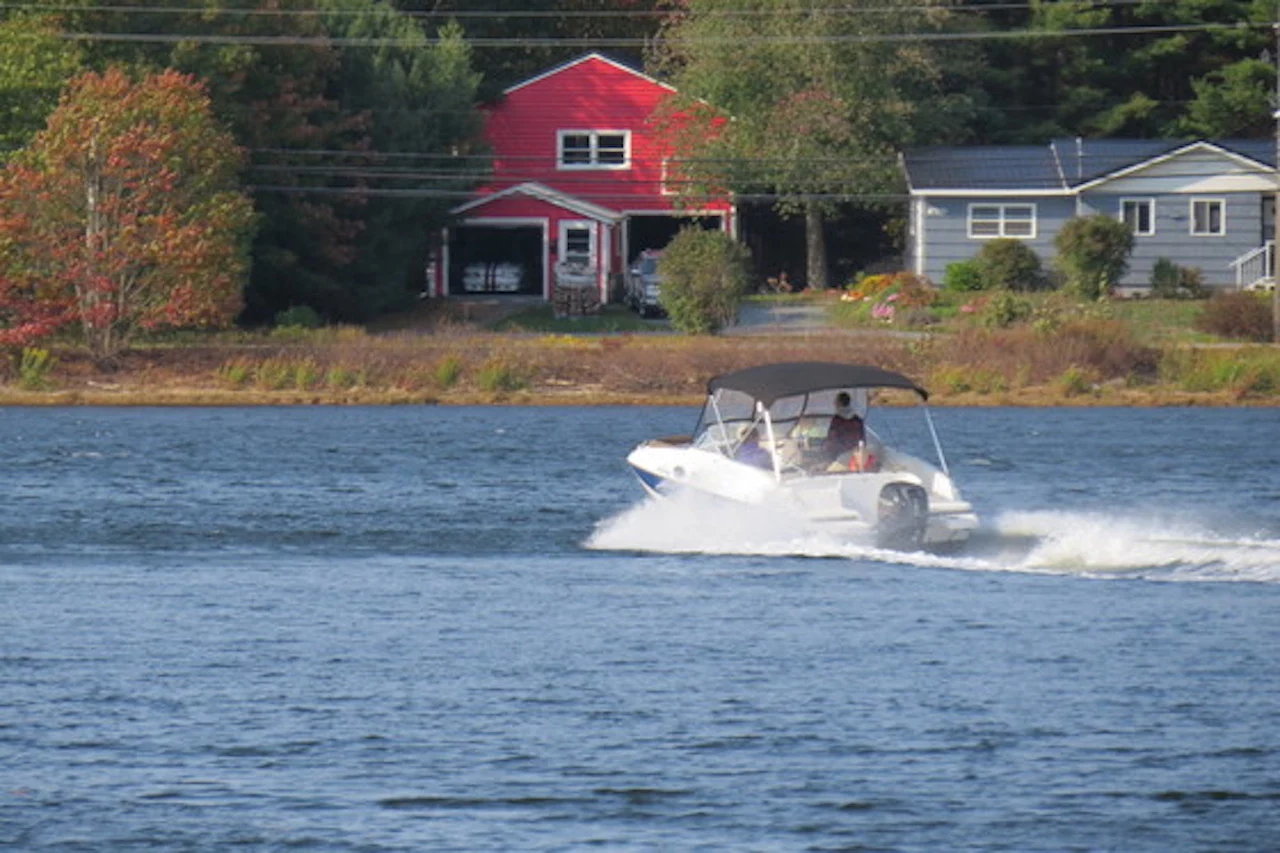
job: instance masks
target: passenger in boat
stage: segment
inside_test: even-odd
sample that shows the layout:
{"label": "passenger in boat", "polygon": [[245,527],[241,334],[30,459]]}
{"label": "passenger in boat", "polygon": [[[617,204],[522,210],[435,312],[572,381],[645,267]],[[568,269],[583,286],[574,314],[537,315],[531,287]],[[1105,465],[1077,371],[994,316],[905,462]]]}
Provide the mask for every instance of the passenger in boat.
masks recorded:
{"label": "passenger in boat", "polygon": [[734,456],[736,460],[756,467],[768,469],[772,469],[772,459],[770,453],[761,446],[758,428],[753,428],[744,439],[737,449]]}
{"label": "passenger in boat", "polygon": [[836,412],[831,421],[823,448],[832,459],[858,447],[859,444],[865,441],[865,428],[862,420],[853,408],[850,393],[840,392],[836,398]]}
{"label": "passenger in boat", "polygon": [[851,397],[847,392],[840,392],[836,398],[837,410],[831,421],[823,449],[831,462],[827,471],[873,471],[879,468],[877,457],[867,451],[865,426],[862,419],[853,409]]}

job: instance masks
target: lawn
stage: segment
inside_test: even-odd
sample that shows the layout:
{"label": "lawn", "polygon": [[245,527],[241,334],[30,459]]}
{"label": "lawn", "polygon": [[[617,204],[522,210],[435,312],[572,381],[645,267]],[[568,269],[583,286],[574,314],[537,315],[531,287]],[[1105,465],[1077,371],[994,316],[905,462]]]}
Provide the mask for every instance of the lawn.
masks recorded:
{"label": "lawn", "polygon": [[593,334],[667,331],[670,327],[665,320],[641,319],[637,313],[624,306],[615,304],[606,306],[597,314],[569,317],[556,317],[550,305],[531,306],[502,318],[492,325],[493,330],[503,332],[532,332],[558,334]]}
{"label": "lawn", "polygon": [[1068,320],[1117,320],[1125,324],[1138,342],[1151,345],[1221,342],[1221,338],[1196,330],[1193,325],[1206,303],[1202,300],[1178,299],[1113,299],[1097,302],[1079,302],[1060,292],[1009,293],[1005,292],[977,292],[961,293],[941,290],[928,307],[898,308],[890,318],[873,316],[873,309],[884,301],[876,298],[854,301],[830,300],[829,311],[833,325],[840,328],[903,328],[947,333],[979,328],[1007,327],[1022,322],[1043,326],[1055,325]]}

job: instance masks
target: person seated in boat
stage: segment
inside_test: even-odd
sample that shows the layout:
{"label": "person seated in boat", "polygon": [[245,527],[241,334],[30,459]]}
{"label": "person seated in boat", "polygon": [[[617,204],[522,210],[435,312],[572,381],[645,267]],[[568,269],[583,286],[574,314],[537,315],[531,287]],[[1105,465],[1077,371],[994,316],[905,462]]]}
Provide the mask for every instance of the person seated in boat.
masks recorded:
{"label": "person seated in boat", "polygon": [[836,398],[836,411],[831,420],[823,446],[828,456],[833,459],[857,447],[859,443],[865,442],[865,427],[862,419],[855,410],[852,404],[851,395],[847,392],[840,392]]}
{"label": "person seated in boat", "polygon": [[735,460],[757,467],[771,470],[773,466],[771,455],[760,443],[759,427],[751,429],[738,447],[734,455]]}
{"label": "person seated in boat", "polygon": [[854,409],[850,394],[841,391],[836,398],[836,413],[832,418],[823,447],[824,452],[831,461],[828,471],[871,471],[878,468],[878,460],[867,450],[867,438],[864,422]]}

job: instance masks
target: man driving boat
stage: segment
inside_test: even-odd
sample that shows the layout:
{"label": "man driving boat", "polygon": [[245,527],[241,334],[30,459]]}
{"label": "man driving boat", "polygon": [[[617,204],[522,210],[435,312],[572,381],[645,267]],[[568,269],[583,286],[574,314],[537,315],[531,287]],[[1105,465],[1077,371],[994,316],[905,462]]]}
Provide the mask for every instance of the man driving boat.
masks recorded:
{"label": "man driving boat", "polygon": [[822,447],[832,462],[828,470],[870,471],[878,468],[878,460],[866,451],[866,434],[864,422],[855,410],[849,393],[841,390],[836,398],[836,411],[832,418]]}

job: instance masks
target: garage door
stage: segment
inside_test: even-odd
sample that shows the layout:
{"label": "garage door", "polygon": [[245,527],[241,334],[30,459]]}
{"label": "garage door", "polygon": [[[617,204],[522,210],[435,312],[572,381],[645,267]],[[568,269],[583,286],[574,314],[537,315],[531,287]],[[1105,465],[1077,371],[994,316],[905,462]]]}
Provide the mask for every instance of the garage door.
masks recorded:
{"label": "garage door", "polygon": [[544,295],[543,264],[544,229],[540,226],[463,225],[453,230],[450,247],[449,294]]}

